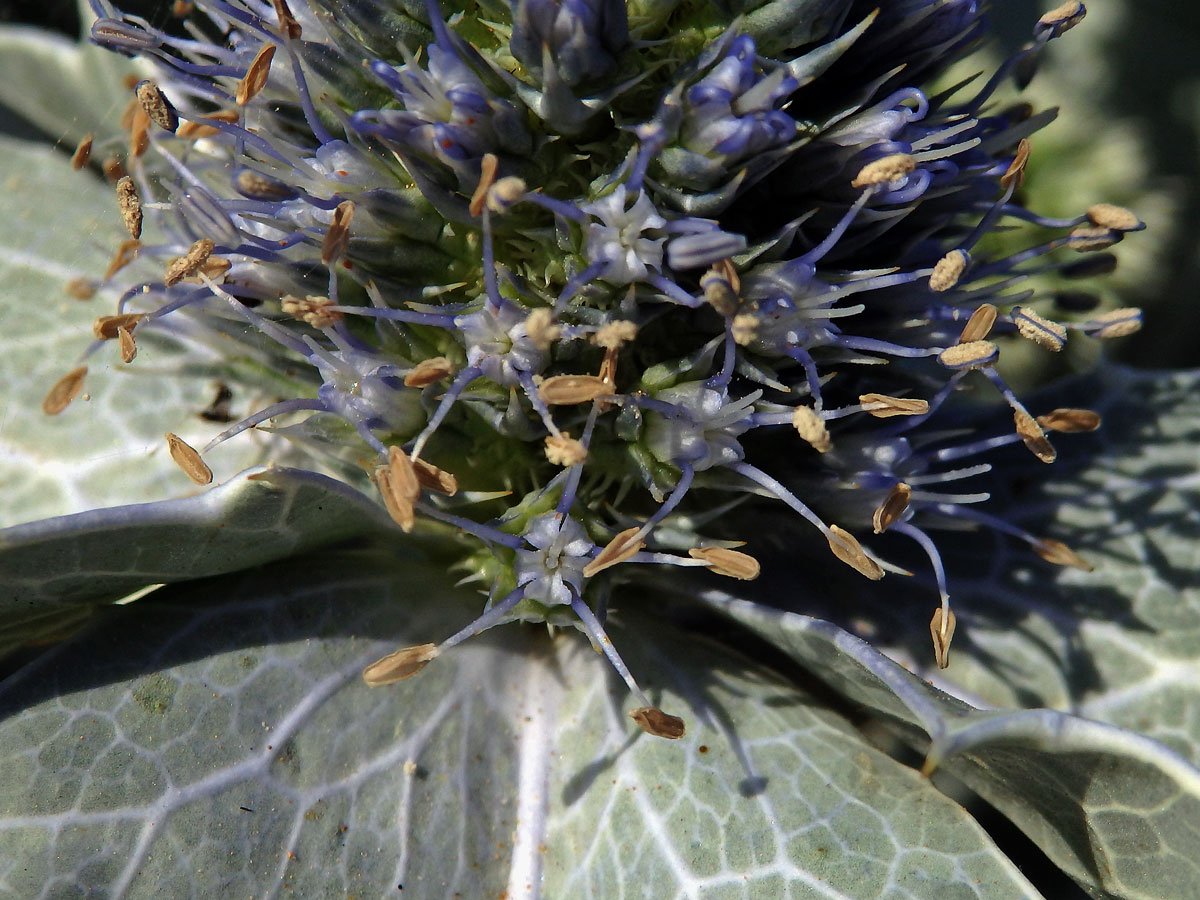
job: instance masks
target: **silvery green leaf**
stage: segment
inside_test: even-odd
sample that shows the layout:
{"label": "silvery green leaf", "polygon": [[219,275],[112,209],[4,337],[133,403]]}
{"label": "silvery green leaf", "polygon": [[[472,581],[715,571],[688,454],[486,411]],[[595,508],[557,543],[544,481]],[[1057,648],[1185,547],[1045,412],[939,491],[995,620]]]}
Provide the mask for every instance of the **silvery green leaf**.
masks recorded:
{"label": "silvery green leaf", "polygon": [[947,769],[1003,812],[1055,862],[1097,896],[1140,900],[1192,897],[1200,869],[1195,855],[1200,817],[1200,771],[1166,747],[1131,731],[1050,710],[977,710],[922,681],[861,640],[827,622],[710,593],[706,601],[779,648],[835,690],[882,718],[927,756],[926,770]]}
{"label": "silvery green leaf", "polygon": [[[70,298],[64,288],[74,278],[100,279],[124,234],[112,188],[87,172],[72,172],[64,154],[0,136],[0,153],[5,167],[5,216],[0,217],[0,372],[4,399],[0,444],[0,526],[103,506],[169,498],[196,490],[169,457],[163,433],[172,430],[198,447],[226,426],[197,418],[214,398],[213,380],[196,367],[183,373],[171,340],[139,339],[139,354],[130,366],[121,365],[114,346],[103,346],[85,362],[89,369],[81,396],[57,416],[46,416],[40,407],[44,396],[58,378],[77,365],[92,339],[91,321],[114,311],[115,294],[103,289],[87,302]],[[215,450],[210,461],[219,479],[263,460],[264,440],[234,441]],[[235,396],[235,411],[254,399]]]}
{"label": "silvery green leaf", "polygon": [[9,108],[70,149],[87,133],[95,133],[100,140],[121,134],[119,124],[123,108],[132,96],[123,86],[124,76],[137,71],[135,64],[86,41],[86,29],[95,16],[85,1],[78,4],[85,24],[85,39],[77,43],[43,29],[21,26],[0,27],[0,104]]}
{"label": "silvery green leaf", "polygon": [[171,587],[129,606],[111,608],[90,632],[44,654],[0,687],[0,752],[8,762],[0,788],[0,896],[31,900],[76,892],[124,898],[239,896],[433,896],[733,898],[798,896],[820,898],[1040,898],[1039,894],[963,809],[910,770],[870,747],[842,716],[785,678],[703,637],[635,613],[636,602],[610,619],[614,640],[660,706],[687,717],[688,736],[674,743],[641,734],[625,713],[632,703],[603,660],[579,634],[515,625],[496,629],[446,653],[410,681],[369,689],[358,676],[363,666],[399,645],[438,639],[476,615],[481,601],[448,589],[445,575],[426,564],[361,552],[293,560],[253,572]]}
{"label": "silvery green leaf", "polygon": [[0,530],[0,653],[27,641],[63,631],[98,604],[111,602],[143,587],[230,572],[386,528],[389,522],[379,505],[338,481],[306,471],[270,467],[248,470],[227,482],[190,498],[94,510]]}

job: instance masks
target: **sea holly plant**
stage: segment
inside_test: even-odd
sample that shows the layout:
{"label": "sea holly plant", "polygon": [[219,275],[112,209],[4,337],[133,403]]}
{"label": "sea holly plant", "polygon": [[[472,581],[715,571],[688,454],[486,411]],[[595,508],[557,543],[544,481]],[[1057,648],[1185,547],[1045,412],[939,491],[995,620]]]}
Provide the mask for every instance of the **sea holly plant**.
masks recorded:
{"label": "sea holly plant", "polygon": [[[1101,370],[1067,385],[1019,397],[1010,360],[1137,331],[1139,310],[1097,306],[1085,286],[1117,265],[1111,248],[1143,223],[1102,199],[1084,210],[1043,212],[1023,171],[1053,113],[1021,105],[1018,90],[1086,11],[1071,1],[1030,23],[1030,40],[995,71],[952,85],[941,76],[988,36],[986,11],[966,0],[471,3],[195,0],[146,17],[91,0],[82,50],[19,31],[4,35],[6,65],[42,76],[5,98],[36,125],[66,138],[68,154],[6,139],[14,209],[54,229],[31,245],[19,223],[3,225],[12,395],[3,466],[16,498],[0,542],[6,680],[0,686],[0,890],[13,897],[259,896],[1056,897],[1076,888],[1097,897],[1184,898],[1195,882],[1200,804],[1197,602],[1188,564],[1194,379]],[[47,102],[68,78],[112,97],[61,111]],[[1042,294],[1045,273],[1080,280],[1080,290]]]}

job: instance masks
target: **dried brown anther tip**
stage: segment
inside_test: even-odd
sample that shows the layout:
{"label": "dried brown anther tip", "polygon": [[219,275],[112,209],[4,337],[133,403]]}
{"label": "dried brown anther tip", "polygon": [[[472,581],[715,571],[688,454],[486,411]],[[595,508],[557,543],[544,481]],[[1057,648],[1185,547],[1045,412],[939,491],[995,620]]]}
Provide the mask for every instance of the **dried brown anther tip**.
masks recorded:
{"label": "dried brown anther tip", "polygon": [[213,474],[211,470],[204,462],[199,453],[192,447],[176,435],[168,432],[165,436],[167,440],[170,454],[173,460],[193,482],[199,485],[209,484],[213,479]]}
{"label": "dried brown anther tip", "polygon": [[983,341],[989,335],[998,315],[996,306],[988,303],[983,303],[975,310],[964,327],[958,341],[959,345],[968,344]]}
{"label": "dried brown anther tip", "polygon": [[633,540],[640,530],[639,526],[634,526],[618,533],[581,572],[586,577],[591,577],[605,569],[625,561],[633,556],[645,546],[644,540]]}
{"label": "dried brown anther tip", "polygon": [[448,377],[454,373],[454,367],[446,357],[433,357],[420,362],[404,377],[404,384],[408,387],[424,387]]}
{"label": "dried brown anther tip", "polygon": [[821,454],[832,450],[832,443],[825,422],[813,408],[801,405],[796,407],[793,412],[792,421],[793,426],[802,439],[808,443]]}
{"label": "dried brown anther tip", "polygon": [[104,159],[101,165],[102,171],[106,179],[114,183],[118,181],[127,174],[125,167],[121,158],[115,155],[110,155]]}
{"label": "dried brown anther tip", "polygon": [[118,338],[118,330],[123,327],[130,330],[139,321],[144,318],[144,314],[138,313],[126,313],[122,314],[97,317],[93,322],[93,336],[99,340],[112,340]]}
{"label": "dried brown anther tip", "polygon": [[131,237],[135,239],[140,238],[142,227],[143,215],[139,196],[135,185],[131,177],[125,175],[118,180],[115,188],[119,208],[126,228]]}
{"label": "dried brown anther tip", "polygon": [[1024,183],[1025,177],[1024,173],[1030,156],[1031,146],[1028,139],[1022,138],[1019,142],[1013,161],[1000,180],[1002,188],[1007,191],[1011,188],[1018,188]]}
{"label": "dried brown anther tip", "polygon": [[94,280],[84,277],[78,277],[68,280],[64,286],[64,290],[67,295],[74,299],[82,301],[90,300],[96,293],[96,284]]}
{"label": "dried brown anther tip", "polygon": [[1078,433],[1095,431],[1101,426],[1101,418],[1100,414],[1091,410],[1071,408],[1057,408],[1046,414],[1037,417],[1037,422],[1044,428],[1061,433]]}
{"label": "dried brown anther tip", "polygon": [[1073,567],[1089,572],[1094,571],[1094,567],[1063,542],[1051,539],[1041,539],[1033,545],[1034,551],[1043,559],[1053,564],[1066,567]]}
{"label": "dried brown anther tip", "polygon": [[853,535],[836,525],[832,525],[827,540],[831,550],[838,559],[850,566],[870,580],[879,580],[883,578],[885,572],[875,561],[868,557],[858,541]]}
{"label": "dried brown anther tip", "polygon": [[629,711],[629,715],[642,730],[651,735],[672,740],[682,738],[686,732],[686,725],[681,718],[670,715],[655,707],[643,707]]}
{"label": "dried brown anther tip", "polygon": [[172,259],[167,265],[164,278],[165,286],[170,287],[180,282],[183,278],[193,275],[209,258],[215,246],[213,241],[208,238],[202,238],[194,241],[184,256]]}
{"label": "dried brown anther tip", "polygon": [[1028,449],[1043,462],[1050,463],[1055,461],[1057,454],[1056,450],[1046,437],[1040,425],[1030,414],[1021,409],[1014,409],[1014,422],[1016,431]]}
{"label": "dried brown anther tip", "polygon": [[348,248],[350,234],[349,229],[354,215],[355,205],[353,201],[345,200],[338,204],[334,211],[331,223],[322,242],[321,253],[321,262],[327,264],[337,261],[344,256]]}
{"label": "dried brown anther tip", "polygon": [[140,241],[131,238],[122,241],[109,264],[104,276],[105,281],[112,279],[120,270],[136,259],[141,246]]}
{"label": "dried brown anther tip", "polygon": [[455,495],[458,490],[458,482],[454,475],[433,465],[420,458],[412,458],[411,462],[419,484],[423,488],[449,496]]}
{"label": "dried brown anther tip", "polygon": [[587,375],[560,375],[544,379],[538,387],[539,397],[549,405],[571,405],[589,402],[599,397],[612,393],[612,385],[602,377]]}
{"label": "dried brown anther tip", "polygon": [[61,377],[49,390],[42,403],[42,410],[44,414],[53,416],[61,413],[81,391],[87,371],[87,366],[80,366]]}
{"label": "dried brown anther tip", "polygon": [[149,120],[167,132],[174,133],[178,126],[178,119],[166,97],[158,86],[152,81],[146,80],[138,83],[135,89],[136,98]]}
{"label": "dried brown anther tip", "polygon": [[969,255],[964,251],[957,249],[951,251],[941,258],[935,265],[928,282],[931,290],[935,292],[944,292],[956,286],[969,262]]}
{"label": "dried brown anther tip", "polygon": [[276,13],[281,33],[287,38],[294,40],[299,39],[302,35],[301,27],[292,14],[285,0],[272,0],[272,4]]}
{"label": "dried brown anther tip", "polygon": [[394,445],[389,448],[389,465],[376,467],[375,480],[390,516],[406,533],[411,531],[415,523],[415,506],[420,494],[420,484],[412,461],[402,449]]}
{"label": "dried brown anther tip", "polygon": [[365,667],[362,672],[363,681],[370,687],[378,687],[393,684],[416,675],[431,661],[440,655],[436,644],[429,643],[399,649],[388,654]]}
{"label": "dried brown anther tip", "polygon": [[709,570],[715,573],[740,580],[755,580],[761,571],[759,562],[748,554],[726,548],[709,547],[707,548],[691,548],[688,552],[690,557],[705,561]]}
{"label": "dried brown anther tip", "polygon": [[289,315],[304,322],[312,327],[321,329],[331,327],[343,318],[343,313],[329,308],[335,305],[332,299],[322,296],[308,296],[304,298],[300,298],[288,295],[281,298],[281,310],[284,314]]}
{"label": "dried brown anther tip", "polygon": [[864,411],[877,418],[887,418],[902,415],[923,415],[929,412],[928,400],[916,398],[903,398],[875,393],[869,393],[858,396]]}
{"label": "dried brown anther tip", "polygon": [[117,335],[122,363],[129,364],[134,360],[137,354],[137,347],[136,342],[128,326],[122,325],[117,328]]}
{"label": "dried brown anther tip", "polygon": [[80,170],[87,166],[90,159],[94,138],[94,134],[88,133],[78,144],[71,158],[71,166],[73,170]]}
{"label": "dried brown anther tip", "polygon": [[851,183],[851,187],[858,188],[881,184],[887,184],[907,175],[916,168],[916,160],[912,155],[902,153],[885,156],[862,167]]}
{"label": "dried brown anther tip", "polygon": [[[220,133],[220,129],[200,121],[189,121],[182,124],[175,133],[177,137],[190,140],[197,140],[208,137],[214,136]],[[240,119],[240,113],[236,110],[219,110],[199,116],[198,118],[222,122],[228,124],[236,124]]]}
{"label": "dried brown anther tip", "polygon": [[911,489],[909,485],[903,482],[898,482],[892,487],[887,495],[873,514],[873,529],[875,534],[881,534],[899,519],[907,509],[911,498]]}
{"label": "dried brown anther tip", "polygon": [[245,76],[239,81],[236,91],[235,101],[238,106],[244,106],[260,93],[266,85],[271,65],[276,48],[274,44],[266,43],[259,49],[247,70]]}
{"label": "dried brown anther tip", "polygon": [[953,610],[949,610],[947,616],[943,620],[943,609],[939,606],[935,611],[930,622],[930,630],[934,648],[936,664],[941,669],[947,668],[949,664],[948,653],[955,629],[956,623],[956,617]]}
{"label": "dried brown anther tip", "polygon": [[498,168],[498,157],[491,153],[484,153],[481,162],[481,172],[479,180],[469,202],[469,214],[475,218],[481,215],[485,207],[489,191],[495,182]]}
{"label": "dried brown anther tip", "polygon": [[566,467],[583,463],[586,459],[587,453],[586,449],[580,441],[571,437],[568,433],[564,432],[558,435],[550,435],[545,438],[545,454],[548,461],[552,464]]}

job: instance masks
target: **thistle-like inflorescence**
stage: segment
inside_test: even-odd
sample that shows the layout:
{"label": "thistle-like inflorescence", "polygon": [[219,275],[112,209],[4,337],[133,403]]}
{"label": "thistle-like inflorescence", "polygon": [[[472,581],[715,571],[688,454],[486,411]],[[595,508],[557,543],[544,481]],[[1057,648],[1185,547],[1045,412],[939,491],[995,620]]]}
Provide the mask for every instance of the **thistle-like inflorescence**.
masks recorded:
{"label": "thistle-like inflorescence", "polygon": [[[102,282],[120,293],[115,313],[96,320],[94,351],[111,341],[128,364],[143,333],[158,328],[289,375],[295,390],[232,425],[200,450],[169,434],[170,454],[194,481],[208,483],[216,445],[252,427],[282,431],[352,481],[364,466],[395,523],[457,540],[469,578],[487,584],[486,611],[457,635],[391,653],[363,672],[371,686],[411,677],[451,646],[495,624],[516,620],[575,626],[607,657],[641,704],[632,717],[649,733],[678,738],[684,723],[649,703],[603,630],[608,601],[637,565],[701,567],[734,580],[756,578],[754,511],[769,503],[794,513],[795,533],[873,581],[899,570],[870,548],[874,534],[899,532],[925,551],[940,598],[931,625],[936,662],[944,667],[955,623],[942,562],[929,530],[947,522],[1008,532],[1053,564],[1087,566],[1063,543],[1030,535],[981,509],[988,496],[970,487],[992,449],[1020,442],[1045,463],[1056,457],[1051,435],[1096,429],[1100,419],[1086,409],[1027,410],[997,368],[1003,346],[1025,339],[1055,353],[1073,332],[1104,339],[1137,330],[1138,310],[1113,310],[1086,320],[1054,322],[1027,279],[1048,271],[1081,276],[1112,268],[1108,247],[1142,224],[1128,211],[1101,203],[1072,219],[1048,219],[1025,207],[1020,190],[1032,135],[1053,116],[996,100],[1006,81],[1028,81],[1045,46],[1082,20],[1083,5],[1070,1],[1035,23],[1032,40],[991,75],[933,95],[928,86],[987,33],[976,0],[499,0],[439,6],[436,0],[194,0],[155,24],[95,0],[94,42],[153,63],[157,74],[130,87],[129,144],[105,163],[127,234]],[[953,414],[960,388],[979,388],[1012,408],[1012,429],[982,434]],[[53,386],[44,409],[59,414],[82,387],[83,368]],[[1017,226],[1034,234],[1021,251],[991,235]],[[790,434],[788,452],[763,434]]]}

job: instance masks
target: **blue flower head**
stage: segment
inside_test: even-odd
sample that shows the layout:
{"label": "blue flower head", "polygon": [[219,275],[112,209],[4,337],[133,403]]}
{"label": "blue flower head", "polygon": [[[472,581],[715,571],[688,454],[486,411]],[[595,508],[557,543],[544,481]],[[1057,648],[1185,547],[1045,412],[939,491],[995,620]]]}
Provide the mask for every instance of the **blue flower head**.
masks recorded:
{"label": "blue flower head", "polygon": [[[196,0],[181,28],[163,28],[95,0],[94,42],[151,61],[158,74],[135,87],[131,143],[115,195],[129,235],[104,281],[118,298],[115,313],[97,320],[94,353],[113,340],[128,363],[146,331],[160,329],[288,375],[294,394],[263,406],[197,451],[172,434],[171,454],[198,483],[210,481],[221,443],[250,428],[274,428],[321,455],[312,463],[363,484],[362,468],[399,528],[465,536],[467,576],[487,585],[484,613],[460,633],[388,655],[363,672],[373,686],[409,677],[470,635],[511,620],[575,626],[608,658],[640,703],[632,716],[647,732],[678,738],[685,725],[647,700],[603,629],[609,601],[641,566],[699,568],[735,580],[757,576],[755,519],[765,504],[787,510],[798,534],[873,581],[899,570],[884,555],[894,533],[923,549],[939,596],[931,627],[937,664],[945,666],[955,621],[935,530],[948,521],[1011,534],[1053,564],[1087,565],[1065,545],[1024,532],[987,512],[987,495],[972,486],[992,450],[1013,443],[1052,463],[1057,436],[1099,427],[1089,410],[1027,410],[997,366],[1014,340],[1058,352],[1072,332],[1103,339],[1137,330],[1137,310],[1111,310],[1085,320],[1053,321],[1027,279],[1047,271],[1111,268],[1108,248],[1142,225],[1128,210],[1100,203],[1070,219],[1048,219],[1027,208],[1020,190],[1032,135],[1049,117],[999,109],[994,100],[1010,75],[1025,81],[1046,46],[1083,18],[1082,3],[1067,3],[1035,24],[1031,41],[985,82],[931,97],[927,83],[976,44],[985,27],[978,3],[956,0],[701,3],[532,0],[488,4],[488,21],[430,2],[386,14],[372,4],[290,0]],[[981,432],[954,412],[960,387],[984,388],[1013,414],[1011,429]],[[993,232],[1024,224],[1049,237],[998,253]],[[790,435],[789,453],[765,452],[767,433]],[[379,40],[385,14],[395,41]],[[64,388],[46,406],[61,413]]]}

